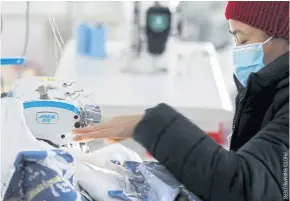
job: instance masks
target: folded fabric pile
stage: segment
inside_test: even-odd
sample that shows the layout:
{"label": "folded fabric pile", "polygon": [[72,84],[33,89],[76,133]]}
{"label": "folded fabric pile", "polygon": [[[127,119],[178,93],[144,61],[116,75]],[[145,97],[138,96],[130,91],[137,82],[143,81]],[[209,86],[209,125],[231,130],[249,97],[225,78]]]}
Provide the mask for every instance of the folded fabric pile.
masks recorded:
{"label": "folded fabric pile", "polygon": [[146,162],[140,163],[132,161],[126,161],[122,164],[118,161],[112,161],[112,163],[116,164],[119,168],[118,172],[125,176],[127,181],[126,183],[131,183],[130,187],[127,186],[122,189],[124,190],[113,190],[108,192],[111,197],[125,201],[131,201],[135,200],[144,201],[202,201],[197,196],[186,190],[186,188],[182,185],[168,172],[166,168],[158,163],[154,162]]}
{"label": "folded fabric pile", "polygon": [[8,179],[7,183],[2,190],[4,193],[4,201],[66,201],[70,200],[79,201],[89,201],[77,191],[74,179],[74,160],[72,156],[65,151],[57,150],[52,150],[50,151],[25,151],[19,153],[15,161],[14,166]]}
{"label": "folded fabric pile", "polygon": [[[76,165],[73,157],[68,153],[62,150],[52,150],[48,151],[28,151],[20,152],[15,161],[10,176],[0,191],[4,193],[4,201],[102,201],[118,200],[123,201],[202,201],[197,197],[189,192],[162,166],[155,162],[144,162],[126,161],[121,164],[119,161],[112,161],[106,168],[83,168],[83,166]],[[83,180],[75,177],[75,173],[80,173],[79,177],[84,177]],[[88,184],[83,182],[88,180]],[[78,163],[86,166],[84,163]]]}

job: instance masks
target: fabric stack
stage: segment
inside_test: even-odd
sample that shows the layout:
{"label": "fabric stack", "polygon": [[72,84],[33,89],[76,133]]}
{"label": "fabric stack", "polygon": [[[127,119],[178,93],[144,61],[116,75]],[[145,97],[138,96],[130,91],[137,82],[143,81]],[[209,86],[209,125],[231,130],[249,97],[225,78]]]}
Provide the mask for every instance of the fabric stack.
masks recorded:
{"label": "fabric stack", "polygon": [[[51,150],[49,151],[28,151],[20,152],[16,158],[9,182],[4,187],[5,196],[4,201],[60,201],[74,200],[79,201],[100,201],[95,194],[100,186],[96,185],[91,189],[84,188],[75,178],[76,168],[74,159],[69,153],[62,150]],[[118,161],[111,161],[112,166],[105,169],[101,170],[102,176],[98,177],[97,184],[104,180],[104,184],[109,181],[119,184],[114,186],[105,185],[108,197],[101,200],[140,201],[202,201],[191,193],[186,190],[164,167],[155,162],[142,162],[126,161],[122,163]],[[110,170],[116,173],[114,177],[116,181],[111,180],[112,174],[108,174]],[[110,188],[119,188],[117,189],[108,189]]]}

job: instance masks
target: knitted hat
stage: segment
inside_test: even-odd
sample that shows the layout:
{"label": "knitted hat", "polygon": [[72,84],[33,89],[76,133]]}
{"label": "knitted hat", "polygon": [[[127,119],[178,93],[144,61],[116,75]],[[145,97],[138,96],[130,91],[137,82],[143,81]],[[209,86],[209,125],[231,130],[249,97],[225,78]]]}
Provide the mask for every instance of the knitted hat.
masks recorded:
{"label": "knitted hat", "polygon": [[231,19],[236,20],[254,27],[264,31],[271,36],[284,38],[289,39],[289,1],[229,1],[226,8],[225,15],[227,20]]}

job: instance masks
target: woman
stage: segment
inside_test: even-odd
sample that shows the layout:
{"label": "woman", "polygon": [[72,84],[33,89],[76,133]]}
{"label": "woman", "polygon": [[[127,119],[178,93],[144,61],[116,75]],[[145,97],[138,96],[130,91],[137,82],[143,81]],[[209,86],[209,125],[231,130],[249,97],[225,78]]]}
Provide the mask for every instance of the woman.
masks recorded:
{"label": "woman", "polygon": [[98,138],[109,138],[112,142],[132,137],[143,146],[178,179],[191,191],[205,200],[216,201],[279,201],[288,199],[288,164],[289,140],[289,2],[280,2],[276,1],[268,2],[250,2],[229,2],[226,8],[225,15],[229,23],[230,32],[234,37],[236,45],[233,49],[234,70],[234,78],[238,91],[231,143],[229,152],[217,144],[198,127],[168,105],[162,104],[147,110],[143,115],[125,116],[118,117],[107,123],[98,126],[74,130],[76,141],[85,141]]}

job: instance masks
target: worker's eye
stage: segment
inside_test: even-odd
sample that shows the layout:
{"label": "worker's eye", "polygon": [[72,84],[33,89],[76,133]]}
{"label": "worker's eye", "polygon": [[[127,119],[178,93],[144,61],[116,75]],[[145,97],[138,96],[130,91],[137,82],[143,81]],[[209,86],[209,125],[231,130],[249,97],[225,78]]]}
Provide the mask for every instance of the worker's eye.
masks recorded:
{"label": "worker's eye", "polygon": [[247,44],[248,41],[246,40],[239,40],[237,41],[236,42],[236,46],[239,46]]}
{"label": "worker's eye", "polygon": [[247,41],[245,39],[243,42],[242,40],[240,44],[242,45],[247,43]]}

